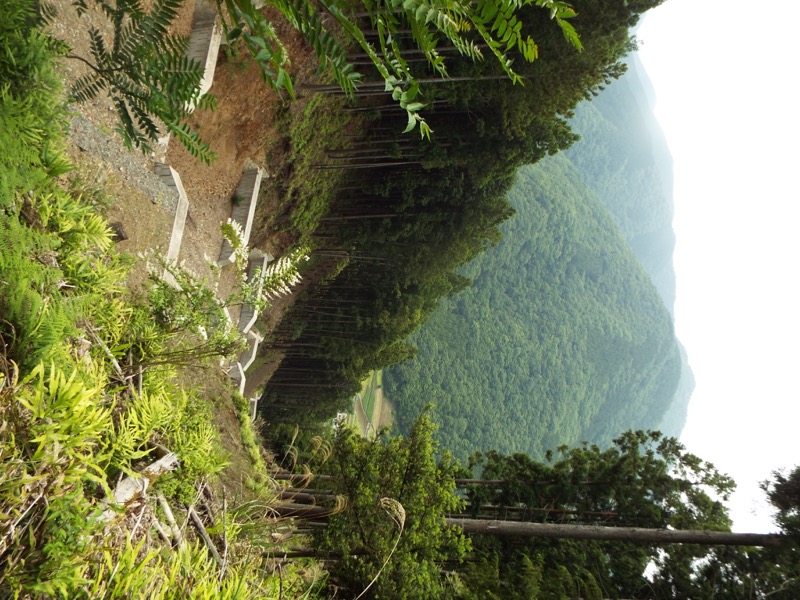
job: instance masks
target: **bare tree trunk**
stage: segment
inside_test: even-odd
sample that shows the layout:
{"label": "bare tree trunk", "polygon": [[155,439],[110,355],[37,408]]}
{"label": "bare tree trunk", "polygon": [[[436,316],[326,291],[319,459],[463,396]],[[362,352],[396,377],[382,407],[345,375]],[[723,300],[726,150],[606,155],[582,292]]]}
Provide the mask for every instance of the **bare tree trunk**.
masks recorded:
{"label": "bare tree trunk", "polygon": [[447,518],[447,525],[463,528],[464,533],[486,534],[499,536],[555,538],[562,539],[581,539],[603,541],[620,541],[659,544],[681,543],[686,544],[756,546],[777,546],[784,542],[787,537],[777,534],[739,533],[702,530],[677,530],[581,525],[540,523],[471,519],[461,519]]}

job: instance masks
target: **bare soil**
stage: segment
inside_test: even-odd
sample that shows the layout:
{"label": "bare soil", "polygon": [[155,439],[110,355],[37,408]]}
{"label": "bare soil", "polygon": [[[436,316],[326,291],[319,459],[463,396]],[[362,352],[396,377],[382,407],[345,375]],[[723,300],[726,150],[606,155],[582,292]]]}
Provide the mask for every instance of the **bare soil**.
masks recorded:
{"label": "bare soil", "polygon": [[[155,161],[166,162],[180,174],[190,205],[179,259],[200,276],[212,277],[206,258],[216,261],[222,244],[220,226],[230,215],[234,193],[247,159],[266,169],[267,176],[263,182],[257,221],[264,221],[280,201],[281,182],[278,177],[286,169],[286,137],[275,117],[281,112],[302,110],[303,99],[291,103],[264,83],[256,63],[244,57],[229,58],[222,48],[210,93],[218,100],[215,111],[198,111],[190,117],[190,123],[218,155],[211,165],[205,165],[193,157],[173,137],[165,149],[155,155],[145,155],[135,150],[129,153],[129,160],[152,172]],[[71,148],[70,153],[84,179],[98,179],[107,185],[115,199],[108,213],[109,221],[121,221],[129,238],[118,247],[122,251],[136,253],[166,244],[171,230],[171,217],[153,208],[161,199],[137,192],[138,182],[129,176],[127,167],[111,162],[102,142],[91,147]],[[88,28],[94,26],[111,41],[110,22],[96,10],[90,10],[80,18],[68,0],[52,0],[59,15],[51,25],[52,34],[70,45],[70,55],[90,60]],[[116,114],[109,97],[101,95],[92,100],[74,106],[75,111],[87,118],[108,138],[105,142],[119,145],[121,141],[115,132]],[[297,81],[312,76],[313,51],[286,25],[276,20],[275,24],[294,62],[291,70]],[[64,58],[62,70],[68,87],[91,69],[77,58]],[[195,0],[186,0],[173,27],[173,33],[185,35],[190,32]],[[262,234],[257,241],[260,248],[276,254],[283,250],[279,243]]]}

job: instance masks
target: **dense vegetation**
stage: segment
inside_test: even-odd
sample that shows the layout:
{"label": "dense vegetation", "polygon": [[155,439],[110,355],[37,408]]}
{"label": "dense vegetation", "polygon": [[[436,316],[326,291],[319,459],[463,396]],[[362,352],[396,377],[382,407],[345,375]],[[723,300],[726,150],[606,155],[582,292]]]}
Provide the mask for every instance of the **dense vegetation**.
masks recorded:
{"label": "dense vegetation", "polygon": [[[337,597],[482,599],[521,598],[797,597],[800,568],[797,547],[800,470],[774,476],[765,487],[785,534],[764,540],[775,545],[765,549],[562,541],[469,532],[468,517],[498,517],[519,524],[530,521],[576,525],[612,521],[616,526],[728,529],[730,520],[711,490],[725,497],[733,482],[671,440],[655,433],[627,432],[605,450],[592,446],[561,450],[540,463],[520,454],[485,453],[465,471],[437,443],[427,414],[417,420],[406,438],[361,438],[344,428],[325,431],[305,456],[318,477],[311,487],[275,490],[290,503],[262,496],[246,506],[205,507],[207,541],[192,540],[167,509],[184,505],[187,522],[210,485],[224,466],[208,400],[201,388],[183,389],[179,366],[227,353],[238,346],[221,325],[222,304],[204,285],[176,267],[171,268],[180,290],[154,276],[138,296],[125,288],[129,260],[117,254],[103,214],[103,192],[63,177],[71,168],[63,153],[67,112],[52,60],[65,49],[41,32],[33,3],[17,0],[7,7],[0,28],[0,248],[0,596],[42,598],[238,598]],[[399,340],[433,309],[436,298],[467,283],[453,270],[498,238],[497,226],[511,211],[500,195],[512,175],[504,164],[476,171],[468,156],[422,156],[427,146],[409,164],[430,170],[431,179],[390,167],[382,174],[406,174],[404,181],[381,186],[348,174],[350,185],[371,190],[381,207],[355,202],[348,188],[307,233],[316,246],[315,268],[329,277],[300,308],[278,334],[297,370],[310,384],[306,393],[326,388],[313,375],[316,359],[335,397],[366,368],[407,357],[413,351]],[[554,238],[540,220],[530,226],[531,240],[550,237],[548,247],[573,257],[564,269],[546,261],[563,283],[565,303],[577,288],[600,286],[599,272],[613,280],[616,267],[590,253],[589,238]],[[597,212],[592,203],[561,213],[546,201],[547,177],[527,182],[538,187],[534,207],[542,218],[552,213],[556,233]],[[266,478],[244,400],[235,403],[253,468],[252,491],[262,491]],[[526,160],[564,146],[573,138],[557,118],[546,125],[555,138],[522,144]],[[331,574],[325,591],[297,562],[311,556],[324,559]],[[142,471],[173,455],[180,461],[173,472]],[[313,539],[316,548],[284,550],[281,542]],[[308,472],[274,474],[306,486],[313,476]],[[308,400],[309,414],[322,418],[332,405]],[[642,333],[615,323],[613,342]],[[125,482],[138,491],[128,502],[115,497]],[[287,514],[293,527],[279,532],[268,527]],[[449,153],[457,131],[435,151]],[[417,246],[428,235],[435,257]],[[284,403],[303,407],[299,392]],[[263,560],[278,547],[280,563]],[[567,163],[554,162],[573,183]],[[652,560],[656,567],[650,578],[643,571]],[[215,543],[224,549],[223,557],[212,555]],[[408,264],[395,257],[401,247]],[[612,15],[627,23],[625,12]]]}
{"label": "dense vegetation", "polygon": [[[428,400],[436,404],[443,444],[463,459],[473,450],[496,448],[505,451],[524,450],[538,456],[547,447],[584,440],[606,444],[623,427],[658,428],[676,436],[682,428],[693,381],[682,347],[673,338],[669,327],[674,299],[671,158],[646,93],[647,79],[633,54],[627,61],[632,68],[590,101],[580,103],[570,124],[582,138],[561,155],[521,170],[509,197],[517,213],[514,219],[502,227],[504,240],[459,273],[474,281],[470,289],[444,302],[411,341],[420,348],[417,358],[387,371],[387,392],[396,405],[401,430],[405,431]],[[647,350],[636,340],[653,334]]]}
{"label": "dense vegetation", "polygon": [[[67,185],[65,175],[73,169],[65,155],[68,109],[54,63],[66,48],[42,32],[33,1],[6,2],[0,31],[0,294],[0,597],[49,598],[228,598],[277,597],[282,589],[311,594],[310,586],[291,568],[284,581],[260,570],[261,558],[253,559],[239,534],[247,519],[237,506],[207,523],[217,544],[226,539],[226,565],[213,561],[209,548],[188,531],[167,533],[154,497],[179,509],[179,519],[195,509],[199,485],[214,484],[226,464],[210,405],[200,387],[184,389],[178,365],[197,363],[240,347],[218,328],[222,307],[198,288],[178,290],[155,277],[139,295],[128,289],[126,280],[131,260],[115,252],[113,234],[101,213],[109,199],[74,176]],[[253,451],[250,488],[261,491],[267,478],[244,404],[242,426]],[[230,392],[214,400],[232,406]],[[207,328],[205,342],[197,335],[198,327]]]}
{"label": "dense vegetation", "polygon": [[[423,415],[413,426],[408,437],[364,439],[343,428],[317,447],[311,462],[319,478],[303,489],[290,491],[296,511],[314,511],[316,550],[308,554],[327,558],[333,584],[350,595],[368,587],[375,598],[531,599],[674,598],[794,598],[798,590],[797,532],[800,470],[774,476],[764,487],[777,512],[782,535],[747,536],[747,542],[730,533],[730,521],[721,499],[727,498],[735,483],[669,437],[653,432],[624,432],[605,450],[591,444],[547,454],[542,462],[523,454],[486,453],[471,463],[472,471],[457,468],[446,451],[439,453],[429,415]],[[700,534],[692,545],[657,542],[660,531],[693,532]],[[576,529],[592,535],[586,539],[566,539]],[[523,533],[531,523],[539,527],[539,536]],[[715,533],[714,545],[706,540]]]}
{"label": "dense vegetation", "polygon": [[673,229],[672,158],[663,134],[653,112],[653,99],[648,95],[649,81],[635,53],[627,59],[628,72],[591,101],[580,104],[571,123],[582,140],[565,152],[585,183],[608,209],[639,260],[649,274],[670,312],[673,308],[675,297],[675,277],[672,261],[675,239]]}
{"label": "dense vegetation", "polygon": [[533,63],[518,66],[526,85],[512,85],[492,63],[452,60],[449,80],[417,79],[430,110],[426,118],[434,133],[429,143],[400,136],[394,126],[401,108],[366,91],[356,95],[354,108],[368,118],[364,131],[329,153],[327,162],[318,167],[339,175],[341,184],[310,235],[315,269],[332,274],[297,302],[274,334],[271,349],[280,351],[284,359],[268,384],[260,410],[268,423],[294,422],[299,415],[320,418],[333,415],[343,407],[370,370],[401,362],[414,354],[414,348],[402,340],[430,316],[440,298],[463,289],[469,282],[456,270],[502,237],[497,226],[514,212],[505,197],[518,166],[532,163],[569,146],[576,138],[565,121],[579,101],[625,70],[619,61],[632,48],[628,30],[640,13],[656,3],[628,3],[613,0],[588,6],[575,20],[585,49],[580,54],[570,47],[541,10],[522,8],[519,15],[536,36],[540,57]]}
{"label": "dense vegetation", "polygon": [[441,442],[463,461],[473,450],[521,451],[542,457],[546,449],[587,440],[606,444],[625,427],[655,428],[672,400],[680,373],[680,360],[668,311],[604,207],[583,184],[579,174],[565,157],[557,156],[520,170],[509,197],[517,215],[502,227],[504,238],[497,246],[461,271],[473,281],[472,287],[444,303],[412,341],[419,346],[419,358],[395,367],[385,375],[387,395],[394,401],[401,428],[413,421],[426,402],[433,402],[442,424]]}

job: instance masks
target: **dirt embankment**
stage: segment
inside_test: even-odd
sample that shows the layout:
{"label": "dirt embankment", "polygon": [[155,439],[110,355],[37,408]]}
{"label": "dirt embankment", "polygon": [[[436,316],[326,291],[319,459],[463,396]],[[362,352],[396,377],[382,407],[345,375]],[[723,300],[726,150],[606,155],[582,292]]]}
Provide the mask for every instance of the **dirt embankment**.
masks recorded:
{"label": "dirt embankment", "polygon": [[[218,283],[208,263],[217,261],[222,243],[220,225],[230,217],[234,194],[246,160],[265,169],[256,217],[257,223],[280,211],[281,191],[287,187],[280,177],[286,170],[288,143],[278,116],[283,110],[296,114],[303,110],[303,99],[290,104],[263,81],[257,65],[243,56],[231,58],[221,49],[210,93],[217,99],[215,111],[196,111],[189,122],[218,155],[210,165],[202,164],[173,139],[153,155],[127,150],[114,130],[117,125],[116,112],[110,98],[102,93],[90,101],[75,105],[69,154],[77,166],[77,177],[107,190],[112,200],[107,213],[108,221],[121,224],[127,238],[117,244],[121,252],[137,255],[152,249],[166,251],[171,231],[176,200],[153,173],[156,160],[168,164],[178,172],[190,201],[178,261],[226,293],[234,278],[224,272]],[[90,71],[85,61],[92,62],[88,32],[90,27],[96,28],[111,45],[112,23],[98,10],[91,9],[79,17],[70,0],[53,0],[58,15],[49,27],[52,35],[66,42],[71,48],[61,67],[67,88]],[[288,25],[276,19],[275,25],[293,59],[291,70],[296,82],[311,78],[315,63],[312,51]],[[173,34],[188,35],[191,31],[195,1],[186,0],[172,26]],[[264,234],[266,228],[254,226],[258,231],[257,246],[279,257],[286,242]],[[279,323],[279,316],[292,301],[290,296],[277,303],[261,325],[262,332]],[[259,370],[248,388],[251,392],[267,378],[277,363],[272,360]],[[130,283],[133,288],[139,287],[145,280],[144,261],[137,261]]]}
{"label": "dirt embankment", "polygon": [[[217,100],[216,111],[198,111],[190,117],[190,123],[218,155],[210,166],[195,160],[174,138],[154,156],[126,149],[116,131],[117,116],[110,98],[102,94],[88,102],[74,105],[68,154],[78,169],[68,176],[88,184],[87,188],[102,188],[109,197],[108,221],[120,224],[128,238],[117,243],[118,251],[135,256],[152,249],[167,252],[177,200],[153,172],[156,161],[171,165],[179,174],[190,202],[178,260],[214,285],[214,275],[207,262],[217,260],[222,244],[220,225],[230,217],[234,193],[246,160],[265,169],[255,223],[282,212],[282,191],[288,187],[280,175],[289,172],[286,127],[279,119],[280,113],[303,114],[305,98],[289,103],[263,81],[257,65],[243,57],[230,59],[222,49],[210,92]],[[190,370],[184,375],[188,385],[200,385],[212,403],[222,442],[231,459],[224,484],[236,491],[244,485],[250,459],[242,448],[237,415],[231,403],[222,399],[229,396],[226,374],[201,369]],[[91,61],[88,29],[95,26],[110,45],[112,28],[108,19],[92,9],[79,18],[70,0],[52,0],[59,14],[50,26],[51,34],[69,44],[69,54]],[[312,79],[315,66],[313,52],[285,23],[275,22],[276,28],[284,40],[293,62],[292,71],[296,81]],[[268,235],[267,228],[254,226],[254,243],[278,257],[284,252],[287,238]],[[258,386],[263,385],[278,365],[281,357],[271,356],[253,373],[248,374],[246,394],[252,394]],[[90,69],[78,58],[64,58],[60,66],[67,89]],[[280,298],[262,318],[259,327],[265,334],[275,327],[294,296]],[[186,0],[173,27],[174,34],[190,34],[195,1]],[[145,260],[136,260],[128,283],[133,291],[139,291],[146,281]],[[223,270],[219,289],[222,294],[233,278]]]}

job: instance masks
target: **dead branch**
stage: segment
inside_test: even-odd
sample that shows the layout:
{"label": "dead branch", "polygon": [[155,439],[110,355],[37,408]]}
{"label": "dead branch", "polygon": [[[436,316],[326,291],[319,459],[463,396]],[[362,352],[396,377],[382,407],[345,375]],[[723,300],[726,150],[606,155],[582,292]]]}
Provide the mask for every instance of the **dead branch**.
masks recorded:
{"label": "dead branch", "polygon": [[112,498],[104,502],[109,508],[103,512],[101,519],[107,521],[113,520],[118,508],[125,508],[144,496],[149,485],[164,473],[174,470],[178,464],[178,456],[171,452],[147,466],[137,475],[123,478],[114,489]]}
{"label": "dead branch", "polygon": [[171,531],[176,544],[179,548],[183,543],[183,537],[170,506],[163,494],[159,492],[156,497],[161,507]]}
{"label": "dead branch", "polygon": [[210,553],[221,569],[224,567],[224,563],[200,518],[192,506],[190,506],[188,510],[190,518],[195,526],[204,542],[208,548]]}

